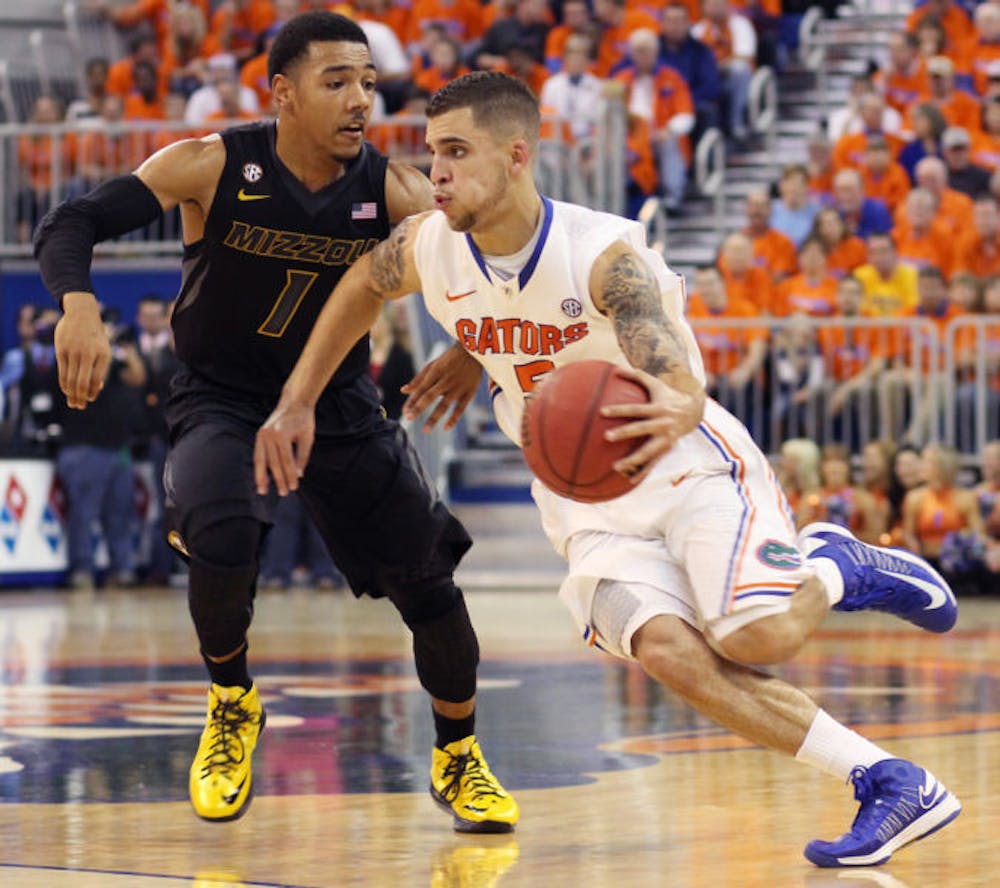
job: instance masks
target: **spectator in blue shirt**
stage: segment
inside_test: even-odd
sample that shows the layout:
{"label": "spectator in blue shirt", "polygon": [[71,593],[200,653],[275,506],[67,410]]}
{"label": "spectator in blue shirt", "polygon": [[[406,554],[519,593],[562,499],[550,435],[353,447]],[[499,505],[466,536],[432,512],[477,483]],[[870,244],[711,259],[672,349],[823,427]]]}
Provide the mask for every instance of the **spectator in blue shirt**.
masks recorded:
{"label": "spectator in blue shirt", "polygon": [[860,173],[852,168],[844,168],[836,174],[833,181],[833,205],[844,219],[852,233],[862,238],[866,238],[870,235],[888,233],[893,227],[892,216],[886,204],[880,200],[864,197],[863,183]]}
{"label": "spectator in blue shirt", "polygon": [[673,2],[664,7],[662,14],[659,61],[677,69],[688,84],[695,105],[696,115],[695,138],[710,127],[718,125],[721,90],[721,78],[716,60],[711,50],[701,41],[690,35],[691,23],[687,8],[681,3]]}

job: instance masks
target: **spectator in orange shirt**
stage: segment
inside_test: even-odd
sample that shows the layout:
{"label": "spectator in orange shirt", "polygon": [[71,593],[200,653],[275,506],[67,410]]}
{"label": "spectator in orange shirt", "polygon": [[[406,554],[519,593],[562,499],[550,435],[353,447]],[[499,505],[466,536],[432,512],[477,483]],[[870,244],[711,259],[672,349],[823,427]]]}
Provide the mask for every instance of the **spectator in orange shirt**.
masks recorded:
{"label": "spectator in orange shirt", "polygon": [[680,74],[668,66],[658,64],[659,41],[656,32],[641,27],[629,36],[629,65],[620,70],[614,79],[626,85],[629,111],[644,117],[651,122],[652,142],[658,161],[660,178],[664,193],[664,205],[668,212],[676,212],[683,201],[687,183],[687,168],[690,157],[690,145],[687,137],[694,125],[694,108],[690,93]]}
{"label": "spectator in orange shirt", "polygon": [[[763,405],[760,396],[763,390],[762,367],[767,354],[767,328],[762,326],[711,326],[710,319],[750,319],[758,317],[757,309],[749,303],[731,300],[728,296],[723,278],[714,266],[702,266],[695,272],[695,289],[688,300],[686,314],[693,323],[693,330],[704,360],[707,380],[706,389],[711,396],[750,426],[752,418],[762,416]],[[757,403],[750,403],[756,393]]]}
{"label": "spectator in orange shirt", "polygon": [[601,77],[607,78],[624,62],[629,52],[629,37],[635,31],[641,28],[649,29],[655,34],[659,27],[659,22],[648,14],[639,10],[627,9],[625,0],[593,0],[594,19],[598,27],[600,36],[597,49],[594,73]]}
{"label": "spectator in orange shirt", "polygon": [[796,272],[798,268],[795,245],[789,237],[771,227],[772,205],[769,194],[765,188],[749,192],[744,203],[746,224],[743,231],[751,240],[756,264],[765,268],[776,283]]}
{"label": "spectator in orange shirt", "polygon": [[277,32],[277,27],[272,27],[262,36],[262,51],[253,57],[242,66],[239,73],[239,80],[242,85],[253,90],[257,96],[260,109],[265,112],[271,110],[272,100],[270,81],[268,75],[268,58],[270,47]]}
{"label": "spectator in orange shirt", "polygon": [[561,13],[562,17],[561,23],[551,28],[547,34],[545,46],[545,64],[553,74],[562,70],[566,41],[573,36],[585,37],[591,47],[596,47],[600,38],[598,27],[591,15],[587,0],[564,0]]}
{"label": "spectator in orange shirt", "polygon": [[[109,18],[117,27],[124,29],[136,28],[147,21],[154,30],[159,52],[165,52],[170,24],[170,17],[176,3],[172,0],[136,0],[123,6],[111,3],[106,0],[89,0],[87,7],[89,12]],[[198,9],[207,21],[210,13],[209,0],[189,0],[190,4]]]}
{"label": "spectator in orange shirt", "polygon": [[419,118],[424,116],[430,93],[413,84],[409,89],[403,106],[389,118],[381,122],[370,125],[368,131],[370,141],[382,152],[402,162],[411,164],[425,170],[429,168],[429,157],[425,140],[426,127],[423,123],[416,125],[411,122],[403,123],[402,118]]}
{"label": "spectator in orange shirt", "polygon": [[806,165],[809,176],[809,187],[810,195],[819,202],[827,202],[832,198],[833,188],[833,179],[835,172],[832,162],[833,145],[827,136],[821,132],[817,132],[810,137],[807,143],[807,161]]}
{"label": "spectator in orange shirt", "polygon": [[892,153],[888,144],[884,138],[876,135],[870,137],[865,150],[861,171],[865,196],[883,201],[893,212],[909,191],[911,186],[910,180],[903,168],[892,159]]}
{"label": "spectator in orange shirt", "polygon": [[940,111],[949,125],[963,127],[972,131],[979,126],[980,114],[978,101],[967,93],[955,87],[955,65],[948,56],[939,55],[931,58],[927,64],[929,79],[929,91],[922,99],[936,106]]}
{"label": "spectator in orange shirt", "polygon": [[883,338],[881,329],[850,323],[863,319],[862,308],[865,294],[863,282],[849,274],[838,282],[836,322],[819,327],[818,336],[827,372],[828,382],[827,412],[833,421],[833,434],[837,440],[848,440],[855,444],[873,437],[876,423],[874,384],[886,366],[886,357],[880,345]]}
{"label": "spectator in orange shirt", "polygon": [[651,129],[648,121],[636,114],[630,112],[627,116],[626,158],[628,174],[626,189],[627,213],[628,218],[636,218],[646,200],[657,192],[659,185],[659,177],[651,139]]}
{"label": "spectator in orange shirt", "polygon": [[[77,142],[71,133],[59,139],[47,134],[18,136],[17,149],[19,181],[15,209],[16,236],[19,243],[30,243],[34,227],[52,205],[53,172],[57,169],[65,186],[73,172]],[[28,124],[49,125],[62,122],[62,106],[57,98],[43,93],[35,99]]]}
{"label": "spectator in orange shirt", "polygon": [[[981,131],[971,133],[972,144],[970,156],[972,162],[984,167],[992,172],[1000,167],[1000,96],[993,98],[985,98],[982,103],[982,127]],[[1000,76],[1000,63],[995,63],[998,76]]]}
{"label": "spectator in orange shirt", "polygon": [[851,483],[851,468],[849,450],[844,444],[834,443],[823,446],[820,468],[822,483],[819,508],[816,514],[811,516],[811,520],[830,522],[848,528],[860,539],[870,544],[876,544],[885,529],[874,499],[868,491]]}
{"label": "spectator in orange shirt", "polygon": [[72,184],[71,191],[76,194],[86,193],[102,182],[119,175],[127,174],[137,167],[147,157],[147,134],[128,130],[122,125],[124,109],[124,104],[118,95],[109,95],[105,99],[102,109],[99,129],[82,133],[78,141],[78,175]]}
{"label": "spectator in orange shirt", "polygon": [[975,200],[973,212],[973,226],[971,230],[957,232],[954,267],[957,272],[968,272],[981,280],[1000,275],[1000,212],[995,198],[986,193]]}
{"label": "spectator in orange shirt", "polygon": [[975,33],[965,48],[965,53],[971,61],[971,71],[974,89],[980,95],[984,94],[988,87],[988,70],[990,63],[1000,60],[1000,8],[996,4],[987,2],[978,5],[974,12]]}
{"label": "spectator in orange shirt", "polygon": [[945,223],[954,232],[968,229],[972,222],[972,200],[966,195],[948,186],[948,174],[946,164],[938,157],[926,157],[918,163],[915,170],[916,185],[926,189],[934,196],[937,208],[935,218]]}
{"label": "spectator in orange shirt", "polygon": [[404,41],[405,47],[411,47],[419,43],[422,29],[427,22],[433,21],[443,24],[447,34],[457,40],[463,47],[483,35],[481,11],[481,7],[477,0],[413,0],[408,20],[408,29]]}
{"label": "spectator in orange shirt", "polygon": [[124,118],[128,120],[162,120],[164,115],[162,100],[159,90],[159,78],[155,67],[147,62],[137,62],[133,71],[133,76],[135,88],[125,99],[123,107]]}
{"label": "spectator in orange shirt", "polygon": [[[195,132],[187,128],[177,126],[158,130],[151,134],[150,151],[154,153],[164,147],[182,139],[194,137]],[[180,124],[184,122],[186,99],[182,93],[175,93],[171,92],[164,99],[163,106],[164,112],[163,117],[164,121],[174,124]]]}
{"label": "spectator in orange shirt", "polygon": [[211,54],[211,43],[207,38],[207,24],[201,10],[193,6],[178,4],[171,8],[169,33],[164,50],[161,74],[169,83],[169,90],[182,92],[189,97],[206,83],[209,75],[207,59]]}
{"label": "spectator in orange shirt", "polygon": [[751,240],[747,235],[737,232],[729,235],[725,238],[720,249],[717,265],[723,277],[729,299],[734,302],[745,302],[753,305],[759,314],[770,314],[774,298],[774,286],[770,273],[764,268],[756,265]]}
{"label": "spectator in orange shirt", "polygon": [[950,276],[953,264],[953,251],[954,231],[935,217],[935,201],[930,192],[923,188],[915,188],[910,192],[902,205],[898,223],[893,230],[893,237],[900,262],[921,269],[928,266],[936,267],[946,279]]}
{"label": "spectator in orange shirt", "polygon": [[434,44],[430,51],[431,66],[415,78],[415,85],[430,94],[460,76],[469,73],[469,69],[461,61],[461,47],[457,40],[451,37],[443,37]]}
{"label": "spectator in orange shirt", "polygon": [[865,151],[870,139],[879,138],[890,147],[893,157],[898,153],[903,144],[903,140],[883,129],[883,119],[887,109],[883,98],[876,93],[870,92],[859,100],[859,116],[863,129],[857,132],[848,132],[837,141],[834,148],[833,163],[836,169],[848,167],[859,168],[863,166],[865,161]]}
{"label": "spectator in orange shirt", "polygon": [[753,26],[748,18],[733,11],[728,0],[702,0],[702,18],[692,29],[692,35],[706,44],[714,53],[723,81],[723,90],[726,109],[727,133],[738,142],[744,140],[748,135],[746,113],[749,96],[749,86],[757,54],[757,37]]}
{"label": "spectator in orange shirt", "polygon": [[882,91],[887,103],[901,115],[923,95],[930,91],[925,61],[920,56],[916,35],[903,31],[897,31],[888,37],[888,63],[876,76],[876,82]]}
{"label": "spectator in orange shirt", "polygon": [[838,279],[850,274],[867,261],[867,246],[861,238],[851,234],[839,212],[835,208],[825,207],[818,213],[809,236],[819,240],[826,250],[826,266],[829,273]]}
{"label": "spectator in orange shirt", "polygon": [[[1000,278],[990,278],[984,286],[982,296],[982,313],[990,317],[990,322],[982,328],[982,337],[970,337],[972,347],[962,350],[956,357],[961,380],[956,396],[957,408],[958,444],[967,452],[975,449],[973,442],[979,425],[973,418],[977,415],[979,398],[986,389],[985,436],[992,437],[1000,436],[1000,324],[996,320],[1000,315]],[[982,516],[992,524],[995,537],[1000,537],[1000,497],[991,498],[990,511]],[[995,570],[1000,571],[1000,560],[996,560]]]}
{"label": "spectator in orange shirt", "polygon": [[112,63],[108,70],[105,92],[118,95],[124,99],[134,88],[133,75],[133,65],[139,61],[146,61],[158,66],[160,62],[158,42],[147,34],[139,34],[131,39],[129,43],[129,55]]}
{"label": "spectator in orange shirt", "polygon": [[229,52],[240,62],[248,60],[254,53],[259,38],[275,21],[275,9],[271,0],[227,0],[219,4],[212,16],[209,29],[212,53],[221,52]]}
{"label": "spectator in orange shirt", "polygon": [[942,28],[951,46],[956,47],[964,46],[973,36],[974,32],[973,24],[965,10],[955,0],[926,0],[910,13],[906,21],[906,30],[915,33],[922,22],[929,18],[936,20]]}
{"label": "spectator in orange shirt", "polygon": [[836,309],[837,280],[826,269],[826,250],[819,238],[807,238],[798,250],[798,265],[801,272],[778,283],[772,313],[777,316],[787,316],[793,314],[802,314],[812,316],[830,316]]}
{"label": "spectator in orange shirt", "polygon": [[942,136],[942,151],[947,170],[947,186],[972,198],[989,191],[990,170],[971,162],[971,139],[968,131],[959,127],[948,127]]}

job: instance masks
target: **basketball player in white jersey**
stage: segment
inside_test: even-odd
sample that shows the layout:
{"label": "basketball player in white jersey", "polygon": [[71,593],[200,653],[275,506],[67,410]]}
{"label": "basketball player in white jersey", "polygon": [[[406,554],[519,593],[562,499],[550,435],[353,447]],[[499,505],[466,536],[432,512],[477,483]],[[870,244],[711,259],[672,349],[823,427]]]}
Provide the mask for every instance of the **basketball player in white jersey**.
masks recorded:
{"label": "basketball player in white jersey", "polygon": [[577,504],[533,483],[546,534],[570,565],[560,593],[590,644],[640,663],[647,673],[724,727],[852,783],[861,807],[850,831],[832,842],[810,841],[805,855],[820,867],[884,863],[897,848],[929,834],[958,815],[961,804],[928,770],[892,756],[831,718],[802,691],[743,664],[778,663],[794,655],[831,608],[887,610],[934,632],[948,631],[956,619],[956,601],[944,580],[915,555],[869,547],[834,525],[811,525],[797,537],[767,461],[740,422],[704,395],[702,364],[684,313],[680,279],[646,245],[638,223],[541,197],[533,182],[532,163],[538,144],[539,114],[535,98],[519,81],[497,72],[478,72],[453,81],[433,96],[426,112],[437,210],[408,218],[381,244],[356,262],[333,291],[271,417],[259,431],[254,459],[258,488],[267,491],[270,474],[281,494],[296,488],[312,446],[315,399],[355,342],[369,330],[385,300],[422,290],[428,310],[458,342],[448,359],[450,381],[418,379],[414,393],[419,403],[430,392],[442,392],[460,408],[479,372],[467,373],[474,360],[499,388],[494,407],[501,427],[517,443],[524,397],[546,372],[574,360],[604,358],[631,369],[651,393],[649,404],[604,408],[631,421],[609,434],[650,440],[615,466],[636,484],[625,496],[604,504]]}

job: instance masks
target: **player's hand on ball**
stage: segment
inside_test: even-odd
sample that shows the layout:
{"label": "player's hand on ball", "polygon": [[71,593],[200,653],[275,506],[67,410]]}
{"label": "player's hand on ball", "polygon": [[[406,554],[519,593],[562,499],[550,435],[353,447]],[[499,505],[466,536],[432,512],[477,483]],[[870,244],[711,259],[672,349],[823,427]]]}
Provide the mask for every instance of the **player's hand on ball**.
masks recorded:
{"label": "player's hand on ball", "polygon": [[668,386],[658,378],[635,368],[621,368],[623,375],[627,375],[646,388],[650,396],[649,402],[640,404],[610,405],[602,408],[601,413],[607,417],[633,420],[606,433],[606,438],[610,441],[647,437],[647,441],[632,453],[614,463],[614,469],[628,477],[633,484],[637,484],[647,476],[656,462],[670,450],[679,439],[697,427],[703,416],[705,397],[703,388],[690,393],[679,391]]}
{"label": "player's hand on ball", "polygon": [[400,389],[409,396],[403,406],[403,415],[410,420],[414,420],[437,402],[433,410],[423,424],[423,431],[431,431],[451,407],[451,412],[443,427],[446,431],[454,427],[477,392],[482,376],[482,366],[457,342],[441,355],[428,363],[412,380]]}
{"label": "player's hand on ball", "polygon": [[286,401],[283,397],[271,415],[257,432],[254,453],[254,473],[257,490],[260,495],[266,495],[269,488],[269,474],[273,479],[278,492],[282,496],[297,489],[299,480],[304,473],[314,439],[315,425],[314,406]]}

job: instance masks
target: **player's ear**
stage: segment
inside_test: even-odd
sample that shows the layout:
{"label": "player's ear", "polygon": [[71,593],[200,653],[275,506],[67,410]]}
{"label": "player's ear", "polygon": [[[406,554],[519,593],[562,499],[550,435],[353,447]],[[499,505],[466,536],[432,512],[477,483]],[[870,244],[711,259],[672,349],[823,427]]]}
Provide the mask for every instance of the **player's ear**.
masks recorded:
{"label": "player's ear", "polygon": [[272,94],[274,103],[279,109],[284,106],[290,103],[294,90],[294,86],[291,80],[284,74],[279,73],[275,75],[272,81]]}
{"label": "player's ear", "polygon": [[510,155],[512,166],[512,172],[525,168],[530,172],[532,167],[533,159],[530,145],[524,138],[518,138],[512,142],[510,150]]}

